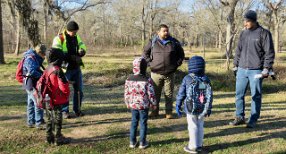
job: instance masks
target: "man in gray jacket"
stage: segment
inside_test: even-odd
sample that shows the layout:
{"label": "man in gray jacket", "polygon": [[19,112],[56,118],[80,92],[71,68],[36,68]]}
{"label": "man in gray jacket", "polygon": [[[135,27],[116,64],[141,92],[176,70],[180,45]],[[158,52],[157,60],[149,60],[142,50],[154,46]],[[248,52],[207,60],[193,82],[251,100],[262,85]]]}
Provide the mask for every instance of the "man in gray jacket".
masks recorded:
{"label": "man in gray jacket", "polygon": [[164,24],[161,24],[158,29],[157,35],[151,40],[149,42],[144,48],[143,56],[150,65],[151,71],[151,77],[154,82],[155,93],[156,95],[156,99],[158,103],[157,109],[151,112],[150,117],[157,117],[159,114],[159,105],[161,94],[162,88],[164,87],[165,98],[166,102],[165,106],[167,120],[172,118],[173,99],[174,79],[174,74],[177,69],[182,63],[184,59],[184,51],[180,44],[178,40],[170,36],[168,26]]}
{"label": "man in gray jacket", "polygon": [[249,10],[244,16],[245,20],[244,23],[245,29],[241,32],[234,60],[234,67],[233,69],[236,76],[236,117],[234,121],[230,122],[230,125],[239,125],[245,123],[245,92],[246,94],[248,84],[250,85],[251,95],[252,100],[251,103],[251,114],[247,122],[246,128],[253,128],[255,125],[260,115],[262,95],[262,80],[268,76],[274,62],[275,53],[271,33],[267,30],[260,26],[257,21],[257,15],[255,11]]}

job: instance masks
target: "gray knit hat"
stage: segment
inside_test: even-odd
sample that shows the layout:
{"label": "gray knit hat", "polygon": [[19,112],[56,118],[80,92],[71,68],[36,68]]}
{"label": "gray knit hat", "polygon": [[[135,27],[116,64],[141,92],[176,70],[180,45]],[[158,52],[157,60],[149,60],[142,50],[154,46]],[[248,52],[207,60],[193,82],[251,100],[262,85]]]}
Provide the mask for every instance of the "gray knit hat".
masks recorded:
{"label": "gray knit hat", "polygon": [[246,20],[250,20],[256,22],[257,20],[257,13],[256,12],[252,10],[248,10],[244,15],[244,17]]}

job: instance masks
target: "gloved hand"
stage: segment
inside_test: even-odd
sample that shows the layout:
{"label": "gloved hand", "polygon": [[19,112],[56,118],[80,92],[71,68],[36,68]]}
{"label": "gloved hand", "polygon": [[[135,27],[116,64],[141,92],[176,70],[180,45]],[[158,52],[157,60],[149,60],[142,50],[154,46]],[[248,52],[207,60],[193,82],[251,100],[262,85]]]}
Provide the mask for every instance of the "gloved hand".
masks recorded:
{"label": "gloved hand", "polygon": [[205,117],[209,117],[211,114],[211,110],[208,110],[206,114],[205,113]]}
{"label": "gloved hand", "polygon": [[182,111],[180,106],[178,105],[176,105],[176,111],[179,118],[182,117]]}
{"label": "gloved hand", "polygon": [[233,67],[232,71],[233,71],[235,77],[236,77],[238,69],[238,67],[234,66],[236,67]]}
{"label": "gloved hand", "polygon": [[81,58],[82,57],[86,54],[85,50],[81,48],[80,50],[79,48],[78,54]]}
{"label": "gloved hand", "polygon": [[269,74],[269,70],[266,68],[265,67],[261,73],[263,78],[268,78]]}

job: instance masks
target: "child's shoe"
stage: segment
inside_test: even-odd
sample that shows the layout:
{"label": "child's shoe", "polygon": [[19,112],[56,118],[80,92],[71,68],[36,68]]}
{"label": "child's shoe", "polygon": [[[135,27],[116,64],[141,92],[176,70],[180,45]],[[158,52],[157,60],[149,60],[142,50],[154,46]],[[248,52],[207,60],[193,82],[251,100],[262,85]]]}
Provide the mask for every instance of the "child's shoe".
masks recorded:
{"label": "child's shoe", "polygon": [[149,145],[150,144],[146,141],[144,142],[146,143],[140,142],[139,149],[144,149],[148,147]]}
{"label": "child's shoe", "polygon": [[130,147],[131,148],[135,148],[136,147],[136,143],[130,142],[129,148]]}
{"label": "child's shoe", "polygon": [[197,154],[198,152],[198,150],[196,149],[191,149],[187,146],[185,146],[184,149],[184,151],[192,154]]}
{"label": "child's shoe", "polygon": [[55,139],[53,135],[49,135],[51,136],[47,136],[46,140],[47,138],[46,142],[49,144],[53,144],[55,141]]}
{"label": "child's shoe", "polygon": [[53,143],[57,146],[70,143],[70,138],[68,138],[64,137],[61,133],[61,135],[55,137],[55,142]]}

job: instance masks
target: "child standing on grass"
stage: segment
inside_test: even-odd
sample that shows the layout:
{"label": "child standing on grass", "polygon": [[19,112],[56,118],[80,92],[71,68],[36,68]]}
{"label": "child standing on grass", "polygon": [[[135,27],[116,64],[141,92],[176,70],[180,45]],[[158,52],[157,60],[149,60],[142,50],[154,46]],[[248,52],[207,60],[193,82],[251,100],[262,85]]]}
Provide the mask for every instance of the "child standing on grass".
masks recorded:
{"label": "child standing on grass", "polygon": [[[47,121],[46,125],[47,142],[50,144],[54,143],[55,145],[59,145],[69,143],[70,139],[63,136],[61,132],[62,126],[62,105],[67,103],[68,101],[70,92],[68,80],[66,78],[61,68],[60,68],[64,59],[64,55],[62,51],[59,49],[55,49],[53,48],[49,51],[48,56],[48,61],[49,65],[45,71],[43,75],[46,75],[46,79],[50,81],[50,89],[51,93],[45,95],[49,95],[50,99],[46,104],[46,111]],[[53,133],[54,128],[55,130],[55,136]]]}
{"label": "child standing on grass", "polygon": [[188,70],[189,74],[185,76],[180,87],[177,97],[176,102],[176,111],[179,117],[183,116],[182,115],[181,107],[184,100],[184,109],[187,116],[188,127],[189,135],[189,144],[183,149],[189,153],[197,153],[202,151],[203,143],[204,130],[203,129],[204,121],[204,117],[210,116],[211,112],[212,104],[212,100],[213,94],[209,78],[205,74],[205,62],[203,58],[199,56],[193,56],[188,62]]}
{"label": "child standing on grass", "polygon": [[146,76],[147,63],[145,59],[140,57],[141,58],[136,58],[133,62],[133,72],[134,74],[128,77],[125,83],[125,91],[124,95],[125,103],[128,106],[126,107],[131,109],[132,117],[130,132],[130,148],[135,148],[137,143],[136,140],[137,131],[138,125],[139,120],[140,122],[140,144],[138,148],[143,149],[149,146],[147,140],[146,142],[147,128],[147,124],[149,107],[156,108],[156,101],[154,89],[152,79]]}

